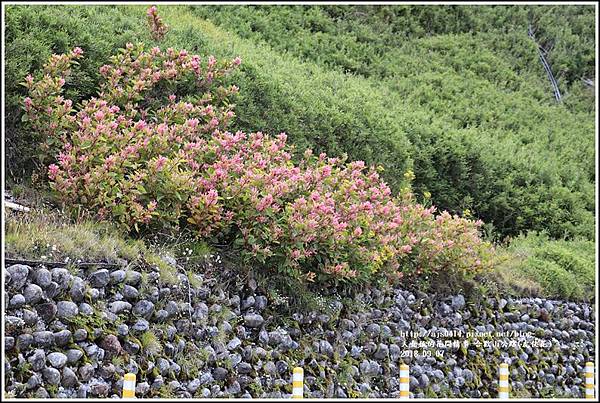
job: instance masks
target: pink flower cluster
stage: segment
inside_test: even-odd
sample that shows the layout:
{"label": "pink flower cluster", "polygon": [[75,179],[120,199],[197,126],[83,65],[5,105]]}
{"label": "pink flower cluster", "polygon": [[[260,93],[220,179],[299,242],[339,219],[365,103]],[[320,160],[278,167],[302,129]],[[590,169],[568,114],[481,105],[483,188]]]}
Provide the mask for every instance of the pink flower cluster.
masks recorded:
{"label": "pink flower cluster", "polygon": [[156,6],[152,6],[146,11],[148,24],[149,25],[152,38],[156,41],[162,40],[170,28],[166,25],[158,14],[157,8]]}
{"label": "pink flower cluster", "polygon": [[28,75],[23,84],[28,90],[29,96],[24,99],[25,118],[35,136],[39,139],[40,151],[38,156],[43,163],[47,163],[49,159],[59,148],[63,144],[67,141],[68,135],[75,127],[75,119],[72,114],[74,110],[72,101],[63,97],[62,92],[67,80],[70,75],[72,65],[77,64],[77,60],[83,56],[82,48],[76,47],[69,54],[53,55],[43,67],[41,78],[36,81],[32,75]]}
{"label": "pink flower cluster", "polygon": [[[52,186],[65,204],[75,209],[83,207],[130,230],[178,229],[182,224],[195,228],[199,236],[229,242],[246,258],[304,281],[359,283],[382,277],[389,280],[410,279],[441,271],[475,272],[485,267],[489,246],[479,238],[478,223],[444,213],[435,216],[435,207],[427,208],[416,203],[408,192],[394,196],[375,168],[366,166],[362,161],[348,161],[306,151],[298,163],[292,162],[292,150],[284,133],[272,137],[259,132],[249,133],[228,131],[233,112],[227,99],[238,87],[217,87],[217,80],[241,62],[237,59],[219,66],[212,56],[203,63],[201,57],[182,51],[153,49],[146,53],[141,46],[129,46],[100,70],[106,80],[97,98],[84,101],[81,109],[72,116],[73,127],[62,140],[56,163],[49,166],[48,173]],[[159,82],[181,82],[190,79],[201,89],[194,94],[173,94],[157,92]],[[39,101],[32,95],[28,108],[37,107]],[[30,89],[39,85],[32,80]]]}

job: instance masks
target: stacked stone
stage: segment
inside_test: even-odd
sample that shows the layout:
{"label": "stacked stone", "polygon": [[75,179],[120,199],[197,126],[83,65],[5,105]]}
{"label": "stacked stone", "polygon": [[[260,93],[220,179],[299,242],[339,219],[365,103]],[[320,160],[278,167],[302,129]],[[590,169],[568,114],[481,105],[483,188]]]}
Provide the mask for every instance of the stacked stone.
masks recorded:
{"label": "stacked stone", "polygon": [[[221,275],[189,275],[175,262],[171,262],[178,278],[161,276],[158,269],[83,270],[15,265],[5,268],[5,368],[6,394],[17,397],[122,397],[124,374],[131,372],[137,377],[136,397],[292,397],[291,371],[296,366],[304,368],[304,397],[401,397],[400,363],[410,364],[409,387],[413,397],[497,397],[497,368],[502,361],[510,364],[510,397],[545,396],[583,397],[585,393],[584,372],[586,361],[591,361],[595,351],[593,305],[535,298],[520,299],[493,297],[471,300],[462,295],[440,296],[400,289],[366,290],[345,301],[330,295],[322,309],[287,312],[289,305],[242,282],[226,287],[235,276],[224,268]],[[406,332],[450,332],[529,332],[550,344],[546,347],[517,345],[500,347],[478,344],[472,338],[469,345],[442,349],[443,356],[408,355],[410,341],[438,342],[429,335],[410,339]]]}

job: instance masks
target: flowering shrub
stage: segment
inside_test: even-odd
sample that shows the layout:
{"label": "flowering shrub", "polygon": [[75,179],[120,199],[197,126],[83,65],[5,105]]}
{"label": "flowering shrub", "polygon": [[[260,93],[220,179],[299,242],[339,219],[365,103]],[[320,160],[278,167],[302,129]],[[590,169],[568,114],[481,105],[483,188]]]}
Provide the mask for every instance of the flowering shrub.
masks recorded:
{"label": "flowering shrub", "polygon": [[168,31],[169,27],[164,23],[158,14],[156,6],[151,6],[147,11],[147,20],[151,31],[151,35],[154,40],[158,41],[162,40]]}
{"label": "flowering shrub", "polygon": [[25,79],[23,85],[27,87],[30,96],[25,98],[24,103],[26,113],[22,119],[30,125],[40,143],[39,159],[44,163],[48,161],[48,157],[54,154],[59,147],[67,142],[68,136],[76,126],[75,118],[72,114],[74,110],[72,101],[64,98],[61,94],[64,86],[71,72],[71,66],[77,64],[77,60],[82,57],[83,51],[78,47],[68,54],[58,55],[52,55],[47,63],[43,65],[42,78],[35,82],[30,74]]}
{"label": "flowering shrub", "polygon": [[[299,163],[293,164],[285,133],[272,138],[260,132],[249,133],[227,131],[234,113],[228,97],[238,91],[237,87],[219,85],[219,79],[240,63],[240,58],[219,64],[212,55],[204,60],[183,50],[153,48],[148,53],[140,46],[129,44],[100,71],[105,80],[97,97],[84,102],[76,113],[72,108],[53,114],[48,110],[68,102],[60,98],[60,84],[49,74],[36,81],[28,78],[27,85],[30,90],[27,106],[32,123],[55,122],[62,131],[41,133],[62,144],[56,162],[49,166],[48,174],[52,187],[64,203],[76,210],[83,208],[96,214],[99,219],[115,221],[128,230],[156,230],[187,225],[195,229],[200,237],[229,242],[246,259],[303,281],[323,283],[339,282],[362,283],[378,276],[391,280],[412,279],[442,271],[476,272],[485,267],[488,246],[477,235],[480,223],[442,213],[434,217],[435,208],[417,205],[408,190],[395,197],[376,169],[366,167],[362,161],[347,162],[344,158],[330,158],[323,154],[316,156],[308,149]],[[59,81],[80,52],[73,51],[70,56],[53,56]],[[48,100],[42,89],[55,85]]]}

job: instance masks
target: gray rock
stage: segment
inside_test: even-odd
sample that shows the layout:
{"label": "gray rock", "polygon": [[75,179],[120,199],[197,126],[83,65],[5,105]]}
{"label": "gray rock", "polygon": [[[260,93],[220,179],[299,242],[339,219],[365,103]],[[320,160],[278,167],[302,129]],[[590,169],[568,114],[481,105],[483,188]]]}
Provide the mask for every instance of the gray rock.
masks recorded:
{"label": "gray rock", "polygon": [[90,393],[95,396],[100,397],[107,397],[110,391],[110,385],[107,383],[101,380],[96,380],[92,382],[91,382],[89,386],[90,386]]}
{"label": "gray rock", "polygon": [[25,351],[26,350],[33,344],[34,344],[34,338],[32,335],[28,334],[22,334],[18,336],[17,337],[16,344],[17,348],[21,351]]}
{"label": "gray rock", "polygon": [[[39,316],[35,311],[24,309],[22,318],[26,325],[31,326],[32,326],[38,322]],[[38,307],[40,306],[39,304]]]}
{"label": "gray rock", "polygon": [[101,289],[102,291],[105,289],[92,288],[88,288],[86,294],[86,295],[90,300],[95,301],[101,298]]}
{"label": "gray rock", "polygon": [[27,281],[28,276],[31,269],[29,266],[18,264],[9,266],[5,271],[9,274],[10,280],[8,283],[13,289],[18,291],[22,289],[25,285]]}
{"label": "gray rock", "polygon": [[71,279],[72,276],[67,269],[63,268],[56,268],[52,269],[52,279],[59,287],[60,288],[66,288]]}
{"label": "gray rock", "polygon": [[147,300],[143,300],[136,303],[136,304],[133,309],[133,311],[134,315],[148,319],[150,317],[154,310],[154,304],[151,302]]}
{"label": "gray rock", "polygon": [[[161,375],[157,375],[154,379],[152,384],[151,385],[151,390],[157,391],[162,388],[164,384],[164,380],[162,376]],[[195,381],[193,380],[189,382],[191,383]]]}
{"label": "gray rock", "polygon": [[39,399],[43,399],[51,397],[47,390],[43,387],[39,387],[35,393],[34,397]]}
{"label": "gray rock", "polygon": [[379,335],[381,330],[380,325],[379,325],[375,323],[371,323],[373,324],[369,324],[365,329],[365,332],[371,336],[372,337],[377,336]]}
{"label": "gray rock", "polygon": [[71,341],[72,334],[70,330],[65,329],[58,332],[54,333],[54,343],[58,346],[63,346],[67,344]]}
{"label": "gray rock", "polygon": [[354,358],[356,358],[355,359],[359,357],[362,352],[363,348],[359,346],[354,345],[351,347],[350,356]]}
{"label": "gray rock", "polygon": [[230,386],[226,388],[226,393],[229,395],[236,395],[240,393],[241,391],[241,387],[238,381],[233,381]]}
{"label": "gray rock", "polygon": [[252,367],[249,363],[243,362],[241,362],[237,367],[237,369],[238,373],[243,374],[248,374],[252,372]]}
{"label": "gray rock", "polygon": [[4,343],[5,351],[9,351],[13,349],[15,345],[15,341],[14,337],[6,336],[4,338]]}
{"label": "gray rock", "polygon": [[30,284],[25,287],[24,294],[23,292],[25,299],[26,303],[32,305],[38,303],[43,297],[43,292],[41,288],[37,285],[35,284]]}
{"label": "gray rock", "polygon": [[213,370],[212,375],[215,380],[220,381],[226,379],[228,374],[228,370],[226,368],[220,367],[218,367]]}
{"label": "gray rock", "polygon": [[85,345],[84,349],[87,356],[92,362],[94,361],[98,361],[102,359],[104,355],[104,350],[99,347],[95,344],[90,344],[86,346]]}
{"label": "gray rock", "polygon": [[31,375],[26,384],[26,389],[28,390],[35,389],[42,384],[42,381],[41,376],[35,373]]}
{"label": "gray rock", "polygon": [[455,310],[459,310],[462,309],[465,305],[465,300],[464,296],[459,294],[460,295],[453,296],[452,298],[451,305]]}
{"label": "gray rock", "polygon": [[86,289],[84,280],[78,277],[74,277],[72,282],[71,284],[70,291],[69,293],[73,301],[78,302],[79,302],[83,301],[85,297],[85,293]]}
{"label": "gray rock", "polygon": [[70,349],[66,351],[67,361],[67,363],[71,364],[75,364],[76,363],[83,357],[83,353],[81,350],[75,349]]}
{"label": "gray rock", "polygon": [[123,288],[123,289],[122,293],[124,298],[128,300],[135,300],[137,299],[139,295],[139,291],[134,287],[130,285],[126,284]]}
{"label": "gray rock", "polygon": [[55,303],[51,302],[39,304],[35,308],[38,315],[44,322],[48,323],[53,320],[57,313],[57,307]]}
{"label": "gray rock", "polygon": [[9,307],[15,309],[22,307],[26,302],[25,297],[21,294],[16,294],[10,299],[9,303]]}
{"label": "gray rock", "polygon": [[255,299],[255,304],[254,306],[257,311],[261,311],[265,309],[268,303],[268,301],[266,297],[261,295],[262,296],[256,296]]}
{"label": "gray rock", "polygon": [[387,345],[386,344],[380,343],[377,348],[377,349],[374,354],[374,358],[379,359],[383,359],[387,358],[389,353],[389,349]]}
{"label": "gray rock", "polygon": [[170,317],[171,316],[177,315],[178,311],[179,313],[178,304],[174,301],[170,301],[166,304],[165,309],[168,313]]}
{"label": "gray rock", "polygon": [[170,366],[169,361],[161,357],[159,357],[156,361],[156,366],[160,372],[162,376],[164,376],[168,375],[170,368]]}
{"label": "gray rock", "polygon": [[169,317],[170,316],[168,312],[166,310],[162,309],[156,311],[154,317],[154,321],[158,323],[162,323],[166,321]]}
{"label": "gray rock", "polygon": [[61,368],[65,366],[67,362],[67,356],[64,354],[60,352],[53,352],[47,355],[47,357],[48,361],[52,367],[60,369]]}
{"label": "gray rock", "polygon": [[437,380],[441,380],[444,379],[444,372],[441,370],[437,369],[432,372],[433,377],[437,379]]}
{"label": "gray rock", "polygon": [[106,269],[101,269],[92,273],[89,278],[89,282],[91,286],[91,287],[98,288],[102,288],[109,284],[110,279],[110,275],[108,270]]}
{"label": "gray rock", "polygon": [[319,342],[319,346],[318,350],[320,353],[325,355],[329,357],[333,357],[334,351],[333,346],[326,340],[320,340]]}
{"label": "gray rock", "polygon": [[130,303],[123,301],[115,301],[110,304],[110,308],[109,308],[111,312],[118,315],[119,314],[130,311],[132,309],[132,305]]}
{"label": "gray rock", "polygon": [[419,385],[422,389],[426,389],[429,385],[430,381],[429,382],[429,377],[425,374],[421,374],[421,375],[419,378]]}
{"label": "gray rock", "polygon": [[46,355],[44,350],[42,349],[36,349],[33,353],[28,359],[28,361],[31,365],[33,371],[39,372],[43,370],[46,366]]}
{"label": "gray rock", "polygon": [[79,311],[78,306],[74,302],[68,301],[59,301],[57,304],[57,316],[62,319],[70,319],[78,315]]}
{"label": "gray rock", "polygon": [[242,359],[240,354],[235,353],[229,355],[229,360],[231,364],[231,366],[235,368],[240,363]]}
{"label": "gray rock", "polygon": [[123,345],[123,349],[128,353],[132,355],[133,355],[137,354],[140,350],[140,345],[134,342],[132,342],[128,340],[126,340]]}
{"label": "gray rock", "polygon": [[73,333],[73,337],[75,341],[83,341],[87,339],[88,335],[88,334],[87,330],[83,329],[78,329]]}
{"label": "gray rock", "polygon": [[200,376],[199,381],[200,385],[204,385],[209,384],[214,382],[214,378],[212,374],[209,372],[205,373],[204,373]]}
{"label": "gray rock", "polygon": [[129,333],[129,327],[125,324],[121,324],[117,326],[117,334],[120,336],[124,337],[128,335]]}
{"label": "gray rock", "polygon": [[52,332],[48,331],[39,331],[33,333],[33,337],[36,344],[40,347],[50,347],[54,345],[54,336]]}
{"label": "gray rock", "polygon": [[474,380],[474,375],[472,371],[468,369],[464,369],[462,372],[462,376],[464,377],[466,382],[473,382]]}
{"label": "gray rock", "polygon": [[68,367],[64,367],[62,373],[62,385],[67,388],[72,388],[78,385],[78,380],[77,376],[73,370]]}
{"label": "gray rock", "polygon": [[61,374],[59,370],[55,368],[47,367],[42,370],[43,377],[45,381],[46,382],[51,385],[59,385],[61,380]]}
{"label": "gray rock", "polygon": [[367,376],[374,376],[378,375],[380,369],[380,365],[376,362],[374,361],[370,361],[364,360],[359,364],[359,369],[362,375]]}
{"label": "gray rock", "polygon": [[80,379],[83,382],[87,382],[91,379],[95,372],[94,367],[90,364],[84,364],[83,366],[79,367],[78,371]]}
{"label": "gray rock", "polygon": [[147,320],[143,319],[139,319],[131,328],[135,331],[139,332],[143,332],[148,330],[149,328],[149,323]]}
{"label": "gray rock", "polygon": [[264,322],[264,318],[259,314],[248,314],[244,315],[244,321],[245,325],[251,328],[256,328],[262,326]]}
{"label": "gray rock", "polygon": [[227,345],[227,349],[231,351],[232,350],[234,350],[241,346],[242,343],[239,338],[236,337],[229,341],[229,342]]}
{"label": "gray rock", "polygon": [[94,308],[90,305],[84,302],[83,302],[79,304],[79,310],[80,314],[85,315],[91,315],[95,314]]}
{"label": "gray rock", "polygon": [[123,270],[116,270],[110,273],[110,284],[119,284],[123,282],[125,280],[126,276],[126,272]]}
{"label": "gray rock", "polygon": [[241,309],[244,310],[254,306],[255,302],[255,298],[253,296],[249,296],[249,297],[243,300],[241,304]]}

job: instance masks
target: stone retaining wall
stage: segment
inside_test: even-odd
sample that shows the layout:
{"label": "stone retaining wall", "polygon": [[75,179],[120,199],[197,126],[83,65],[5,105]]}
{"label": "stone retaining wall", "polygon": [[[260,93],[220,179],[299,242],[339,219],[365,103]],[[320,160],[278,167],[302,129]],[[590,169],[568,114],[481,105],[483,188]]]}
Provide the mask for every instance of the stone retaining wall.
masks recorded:
{"label": "stone retaining wall", "polygon": [[[120,397],[125,372],[137,373],[136,397],[290,397],[292,367],[303,366],[305,375],[305,397],[399,397],[399,363],[410,364],[410,390],[413,397],[497,397],[497,366],[502,362],[510,363],[511,396],[552,396],[583,397],[584,364],[594,356],[594,313],[592,305],[539,299],[484,298],[480,301],[468,301],[461,295],[438,297],[403,290],[375,291],[357,295],[351,307],[334,300],[326,312],[294,313],[291,318],[278,318],[278,302],[245,287],[241,290],[224,289],[221,280],[195,275],[190,282],[179,265],[179,279],[162,279],[158,270],[147,272],[122,269],[81,270],[13,265],[5,269],[5,381],[8,395],[18,397]],[[409,349],[411,340],[428,344]],[[534,337],[519,341],[517,335]],[[436,344],[448,340],[448,346]]]}

